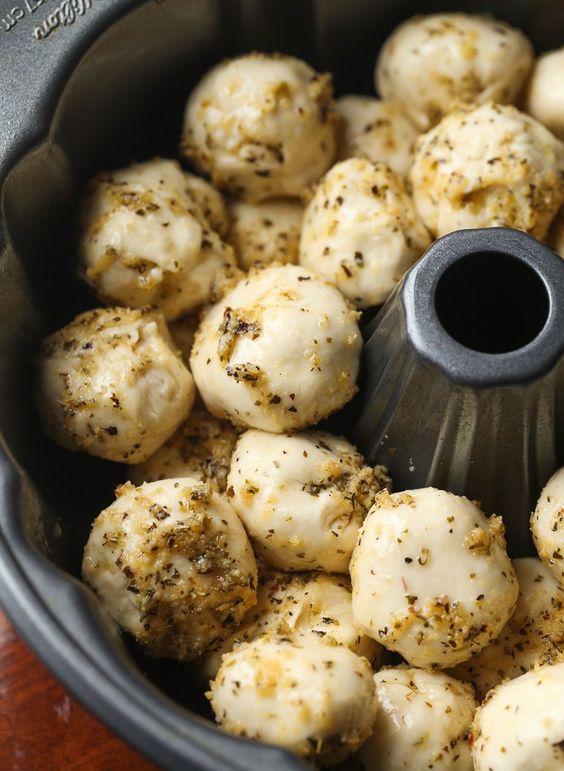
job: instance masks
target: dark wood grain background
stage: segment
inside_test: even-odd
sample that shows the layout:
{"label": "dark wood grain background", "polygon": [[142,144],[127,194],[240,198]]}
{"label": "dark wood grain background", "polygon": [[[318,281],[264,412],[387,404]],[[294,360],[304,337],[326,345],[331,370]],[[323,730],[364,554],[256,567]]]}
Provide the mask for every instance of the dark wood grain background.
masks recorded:
{"label": "dark wood grain background", "polygon": [[49,673],[18,637],[6,617],[0,611],[0,771],[159,771],[157,767],[120,740],[80,706]]}

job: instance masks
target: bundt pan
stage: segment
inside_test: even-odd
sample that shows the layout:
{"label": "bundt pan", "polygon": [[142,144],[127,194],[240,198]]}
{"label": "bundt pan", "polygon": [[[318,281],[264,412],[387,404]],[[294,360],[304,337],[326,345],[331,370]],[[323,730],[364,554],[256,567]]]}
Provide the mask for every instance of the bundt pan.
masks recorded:
{"label": "bundt pan", "polygon": [[[443,0],[65,0],[0,0],[0,174],[1,196],[0,249],[0,602],[27,642],[76,697],[107,724],[165,769],[205,770],[298,769],[306,766],[288,753],[223,734],[211,723],[209,710],[187,667],[148,659],[118,633],[79,578],[81,556],[92,519],[107,503],[122,470],[102,461],[62,450],[43,437],[33,406],[33,356],[42,337],[95,303],[73,276],[72,226],[78,193],[85,180],[98,170],[157,155],[175,156],[185,96],[206,68],[221,58],[251,50],[280,50],[309,60],[317,69],[335,72],[335,90],[372,93],[372,68],[379,46],[399,21],[414,14],[450,10],[492,13],[525,30],[538,51],[559,47],[564,37],[564,5],[561,0]],[[391,416],[390,407],[378,424],[374,412],[360,413],[356,428],[364,424],[363,445],[373,456],[379,452],[381,421]],[[370,401],[376,371],[368,334],[364,378],[364,399]],[[433,460],[408,446],[413,437],[407,433],[401,453],[422,470]],[[453,468],[461,468],[464,443],[451,441]],[[441,364],[446,378],[455,385],[456,375],[447,359]],[[548,446],[549,459],[538,473],[547,476],[556,458]],[[472,479],[472,494],[480,498],[479,480]],[[395,408],[402,394],[399,389],[388,403]],[[524,291],[522,312],[527,312],[530,296]],[[380,316],[373,329],[382,329],[386,316]],[[454,419],[465,410],[443,411]],[[401,318],[397,293],[392,306]],[[445,485],[455,478],[444,472]],[[531,489],[547,480],[534,479]],[[401,298],[412,285],[404,283]],[[548,427],[538,438],[552,435]],[[520,550],[528,548],[520,536]]]}

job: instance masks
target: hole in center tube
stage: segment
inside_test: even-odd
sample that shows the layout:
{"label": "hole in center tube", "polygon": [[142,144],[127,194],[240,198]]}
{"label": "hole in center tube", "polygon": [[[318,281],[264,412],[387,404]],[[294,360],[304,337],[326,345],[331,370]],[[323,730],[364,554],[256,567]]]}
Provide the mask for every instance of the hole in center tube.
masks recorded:
{"label": "hole in center tube", "polygon": [[436,312],[441,323],[450,336],[469,349],[485,353],[506,353],[523,347],[532,341],[543,329],[549,315],[549,297],[543,282],[536,272],[525,263],[508,254],[497,252],[480,252],[465,256],[450,266],[439,280],[435,297]]}

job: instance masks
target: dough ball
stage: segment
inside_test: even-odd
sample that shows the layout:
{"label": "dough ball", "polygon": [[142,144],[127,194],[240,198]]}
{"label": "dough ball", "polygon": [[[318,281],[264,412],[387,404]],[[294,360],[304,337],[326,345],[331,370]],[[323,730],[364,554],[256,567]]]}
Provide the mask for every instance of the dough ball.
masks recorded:
{"label": "dough ball", "polygon": [[95,519],[85,550],[82,569],[84,579],[92,587],[111,616],[154,656],[174,658],[185,661],[195,658],[213,644],[229,636],[256,601],[257,566],[254,556],[242,524],[225,499],[197,479],[181,478],[164,480],[135,487],[129,483],[117,488],[115,501]]}
{"label": "dough ball", "polygon": [[352,158],[335,165],[322,180],[305,211],[300,246],[300,263],[305,267],[316,272],[335,284],[344,295],[360,309],[383,303],[408,268],[417,260],[430,244],[429,234],[416,213],[412,201],[399,177],[383,164],[374,164],[364,159]]}
{"label": "dough ball", "polygon": [[237,425],[279,432],[314,424],[345,405],[355,394],[362,340],[357,324],[358,314],[351,309],[336,288],[303,268],[290,265],[272,265],[262,269],[251,269],[248,276],[210,310],[199,327],[191,357],[191,367],[198,389],[210,412],[220,418],[228,418]]}
{"label": "dough ball", "polygon": [[209,698],[218,723],[229,733],[281,746],[322,765],[334,765],[353,752],[369,735],[377,710],[371,669],[367,661],[343,646],[330,646],[309,637],[265,637],[243,644],[224,656],[221,667],[211,687]]}
{"label": "dough ball", "polygon": [[303,207],[298,201],[278,199],[255,204],[234,200],[230,206],[232,225],[227,239],[234,249],[240,266],[247,271],[255,263],[270,263],[275,262],[296,264],[298,260],[299,243],[303,213]]}
{"label": "dough ball", "polygon": [[[190,212],[203,224],[207,224],[218,233],[222,233],[228,227],[228,217],[224,200],[220,192],[206,180],[194,174],[184,171],[176,160],[165,159],[156,157],[149,161],[133,164],[121,170],[111,173],[111,177],[119,183],[138,183],[153,190],[159,190],[169,195],[179,195],[181,204],[187,205]],[[173,206],[178,202],[172,201]]]}
{"label": "dough ball", "polygon": [[483,705],[477,710],[472,733],[473,742],[472,747],[475,771],[505,770],[510,771],[555,771],[564,768],[564,715],[563,704],[564,682],[564,662],[553,666],[547,665],[500,685],[490,693]]}
{"label": "dough ball", "polygon": [[216,675],[221,663],[222,656],[241,642],[250,642],[266,634],[311,636],[315,640],[346,646],[358,655],[363,656],[377,666],[381,662],[382,648],[376,642],[362,632],[352,615],[351,592],[349,579],[341,575],[314,573],[293,573],[270,572],[259,580],[257,603],[247,614],[240,627],[217,647],[205,654],[201,663],[202,674],[212,680]]}
{"label": "dough ball", "polygon": [[162,316],[147,309],[105,308],[85,312],[44,341],[39,355],[37,404],[47,433],[58,443],[71,450],[82,450],[105,459],[133,464],[144,461],[166,441],[190,412],[195,398],[194,380],[175,350]]}
{"label": "dough ball", "polygon": [[186,108],[181,148],[184,155],[201,171],[210,176],[216,186],[246,200],[255,202],[278,196],[298,196],[321,176],[332,163],[335,152],[335,119],[330,75],[317,73],[305,62],[286,55],[253,53],[220,63],[206,74],[189,97]]}
{"label": "dough ball", "polygon": [[372,735],[362,746],[358,753],[362,771],[401,771],[405,769],[433,769],[437,771],[472,771],[473,767],[468,735],[477,704],[471,687],[441,672],[399,667],[385,669],[374,675],[379,708]]}
{"label": "dough ball", "polygon": [[479,698],[483,699],[487,692],[505,679],[512,679],[526,673],[538,662],[564,660],[564,591],[560,589],[547,567],[537,558],[521,558],[513,562],[519,585],[519,597],[515,611],[497,638],[472,659],[456,668],[452,673],[455,677],[473,683]]}
{"label": "dough ball", "polygon": [[229,423],[217,420],[202,409],[196,409],[171,437],[144,463],[132,469],[131,480],[137,484],[171,478],[190,477],[210,484],[214,491],[224,494],[232,455],[238,436],[237,430]]}
{"label": "dough ball", "polygon": [[514,228],[528,232],[539,239],[543,238],[564,197],[564,179],[561,171],[564,161],[564,145],[537,121],[513,107],[486,104],[477,108],[464,108],[444,118],[441,123],[418,140],[410,176],[416,210],[433,235],[438,237],[458,229],[501,226]]}
{"label": "dough ball", "polygon": [[191,352],[194,342],[196,331],[199,324],[199,320],[197,316],[186,316],[168,324],[170,334],[173,342],[180,353],[186,366],[189,367],[189,361]]}
{"label": "dough ball", "polygon": [[564,206],[562,206],[554,219],[549,232],[547,240],[548,245],[562,257],[564,258]]}
{"label": "dough ball", "polygon": [[184,180],[184,190],[196,205],[211,228],[214,231],[224,238],[227,234],[230,222],[227,208],[221,193],[206,180],[194,174],[183,172]]}
{"label": "dough ball", "polygon": [[351,562],[354,616],[369,635],[389,649],[399,652],[412,666],[445,668],[465,661],[497,637],[514,610],[518,593],[518,585],[512,565],[506,553],[503,525],[499,517],[486,518],[476,504],[462,497],[432,487],[393,494],[380,493],[362,525]]}
{"label": "dough ball", "polygon": [[564,467],[554,474],[542,491],[531,519],[531,529],[535,545],[540,558],[552,573],[559,585],[564,588]]}
{"label": "dough ball", "polygon": [[533,63],[533,50],[530,42],[520,31],[501,21],[492,18],[455,13],[445,13],[413,17],[399,26],[386,41],[380,52],[376,67],[376,85],[382,98],[396,100],[416,126],[423,131],[428,130],[460,103],[481,104],[489,100],[504,104],[515,102]]}
{"label": "dough ball", "polygon": [[346,573],[359,528],[377,493],[381,489],[378,475],[347,440],[321,431],[293,434],[274,434],[251,429],[241,436],[233,454],[227,492],[230,502],[241,518],[259,553],[268,563],[283,570],[319,570]]}
{"label": "dough ball", "polygon": [[336,104],[337,112],[341,119],[338,158],[343,159],[351,157],[364,158],[374,163],[384,163],[395,173],[402,178],[406,177],[413,158],[413,150],[418,131],[407,117],[398,103],[365,96],[347,95],[339,99]]}
{"label": "dough ball", "polygon": [[543,54],[536,61],[528,87],[526,99],[526,110],[535,118],[562,140],[564,140],[564,46],[560,49]]}
{"label": "dough ball", "polygon": [[100,174],[90,182],[81,210],[79,232],[80,271],[104,302],[134,307],[157,306],[168,320],[193,312],[209,300],[213,281],[219,271],[235,264],[234,252],[211,228],[202,211],[186,191],[190,182],[175,161],[157,159],[109,173]]}

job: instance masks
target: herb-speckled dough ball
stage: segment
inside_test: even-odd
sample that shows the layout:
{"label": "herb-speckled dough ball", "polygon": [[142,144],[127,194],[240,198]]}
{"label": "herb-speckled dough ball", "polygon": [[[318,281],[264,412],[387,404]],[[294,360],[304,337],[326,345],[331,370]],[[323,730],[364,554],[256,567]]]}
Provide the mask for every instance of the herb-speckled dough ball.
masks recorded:
{"label": "herb-speckled dough ball", "polygon": [[124,308],[104,308],[85,312],[44,341],[39,355],[37,403],[46,431],[57,442],[70,450],[82,450],[109,460],[131,463],[142,462],[157,450],[172,434],[189,413],[195,400],[194,380],[175,350],[165,324],[160,314],[147,310],[132,310]]}
{"label": "herb-speckled dough ball", "polygon": [[366,632],[387,648],[399,652],[412,666],[445,668],[465,661],[496,638],[514,610],[518,593],[518,586],[513,567],[506,553],[503,525],[499,517],[486,518],[477,505],[464,498],[432,487],[393,494],[380,493],[364,522],[351,561],[354,615]]}
{"label": "herb-speckled dough ball", "polygon": [[395,173],[402,178],[406,177],[412,161],[414,145],[418,132],[401,108],[396,102],[364,96],[348,95],[339,99],[336,104],[337,112],[341,119],[338,158],[343,159],[351,157],[361,157],[376,163],[385,163]]}
{"label": "herb-speckled dough ball", "polygon": [[564,467],[555,473],[542,491],[531,519],[531,530],[537,551],[541,559],[552,573],[559,584],[564,588]]}
{"label": "herb-speckled dough ball", "polygon": [[564,683],[564,663],[554,665],[547,665],[500,685],[490,693],[481,707],[477,710],[472,732],[473,743],[472,747],[475,771],[555,771],[564,768],[564,712],[563,705]]}
{"label": "herb-speckled dough ball", "polygon": [[564,197],[564,145],[536,120],[511,106],[486,104],[479,107],[462,109],[446,117],[433,129],[418,139],[410,179],[416,209],[424,222],[434,236],[438,237],[458,229],[500,226],[524,230],[539,239],[543,238]]}
{"label": "herb-speckled dough ball", "polygon": [[316,569],[334,572],[346,572],[356,540],[358,529],[381,487],[378,475],[347,440],[320,431],[291,434],[273,434],[252,429],[241,436],[234,451],[228,481],[227,496],[241,518],[259,553],[268,563],[283,570],[307,570]]}
{"label": "herb-speckled dough ball", "polygon": [[533,50],[530,42],[520,31],[503,22],[491,18],[454,13],[417,16],[401,24],[386,41],[380,53],[376,68],[376,81],[379,92],[384,99],[395,99],[418,128],[424,132],[460,103],[480,104],[491,100],[502,104],[515,102],[533,62]]}
{"label": "herb-speckled dough ball", "polygon": [[401,771],[405,769],[433,769],[437,771],[472,771],[473,767],[468,735],[477,705],[471,687],[441,672],[399,667],[395,668],[386,668],[374,675],[379,708],[372,735],[362,746],[358,753],[362,771]]}
{"label": "herb-speckled dough ball", "polygon": [[274,262],[294,264],[298,262],[299,243],[303,213],[303,207],[298,201],[278,199],[255,204],[234,200],[230,206],[230,211],[232,224],[227,239],[234,249],[240,266],[247,271],[255,263],[268,264]]}
{"label": "herb-speckled dough ball", "polygon": [[252,641],[266,634],[293,635],[310,635],[313,639],[331,644],[345,645],[358,655],[366,657],[374,666],[380,664],[382,648],[362,631],[352,615],[351,592],[349,579],[342,575],[315,573],[290,573],[273,572],[259,579],[257,603],[246,615],[240,627],[217,647],[205,654],[201,663],[202,672],[209,680],[215,677],[220,666],[222,656],[233,649],[237,643]]}
{"label": "herb-speckled dough ball", "polygon": [[189,191],[195,184],[191,175],[186,176],[175,161],[157,159],[98,176],[90,183],[82,205],[79,230],[80,271],[103,301],[133,307],[156,305],[169,320],[194,311],[209,300],[214,279],[218,272],[235,264],[233,251],[212,228],[204,212],[215,220],[217,216],[197,191],[191,198]]}
{"label": "herb-speckled dough ball", "polygon": [[334,166],[322,180],[305,211],[300,246],[300,263],[305,267],[316,272],[335,284],[344,295],[360,309],[383,303],[405,272],[421,255],[430,244],[429,234],[419,218],[401,179],[383,164],[374,164],[365,159],[351,158]]}
{"label": "herb-speckled dough ball", "polygon": [[228,232],[230,220],[228,211],[222,195],[217,189],[206,180],[194,174],[183,171],[184,185],[184,190],[199,209],[202,215],[214,231],[224,238]]}
{"label": "herb-speckled dough ball", "polygon": [[265,637],[243,644],[224,656],[220,670],[212,684],[209,696],[216,719],[223,728],[233,734],[278,745],[323,765],[334,765],[353,752],[368,737],[377,709],[372,672],[368,662],[343,646],[330,646],[303,636],[289,637]]}
{"label": "herb-speckled dough ball", "polygon": [[218,420],[201,409],[195,409],[188,418],[168,440],[149,458],[142,464],[132,469],[131,480],[136,483],[149,482],[176,477],[190,477],[209,483],[215,491],[221,493],[225,492],[231,458],[239,433],[230,423]]}
{"label": "herb-speckled dough ball", "polygon": [[82,568],[83,575],[111,616],[154,656],[190,660],[203,653],[208,647],[230,635],[256,601],[257,565],[242,524],[224,498],[212,492],[210,487],[196,479],[183,478],[159,481],[135,487],[129,483],[118,488],[116,500],[95,519],[85,551]]}
{"label": "herb-speckled dough ball", "polygon": [[513,679],[532,669],[535,664],[564,660],[564,590],[560,589],[547,567],[537,558],[520,558],[513,562],[519,585],[519,597],[515,611],[497,638],[479,653],[468,661],[458,666],[452,673],[456,677],[473,684],[479,698],[483,699],[487,692],[505,679]]}
{"label": "herb-speckled dough ball", "polygon": [[290,265],[272,265],[262,269],[251,269],[250,274],[207,313],[198,330],[191,358],[191,368],[199,391],[209,411],[217,417],[229,419],[237,425],[279,432],[314,424],[343,406],[354,396],[362,342],[357,323],[357,313],[351,309],[336,288],[302,267]]}
{"label": "herb-speckled dough ball", "polygon": [[186,108],[181,146],[183,154],[201,171],[210,176],[216,186],[246,200],[257,201],[279,196],[298,196],[321,176],[333,161],[336,146],[334,109],[330,77],[316,72],[306,63],[289,55],[254,53],[221,63],[207,73],[190,96]]}
{"label": "herb-speckled dough ball", "polygon": [[557,50],[545,53],[538,58],[535,64],[529,84],[526,99],[526,110],[533,116],[562,140],[564,140],[564,47]]}

